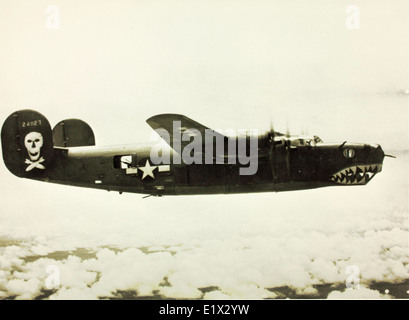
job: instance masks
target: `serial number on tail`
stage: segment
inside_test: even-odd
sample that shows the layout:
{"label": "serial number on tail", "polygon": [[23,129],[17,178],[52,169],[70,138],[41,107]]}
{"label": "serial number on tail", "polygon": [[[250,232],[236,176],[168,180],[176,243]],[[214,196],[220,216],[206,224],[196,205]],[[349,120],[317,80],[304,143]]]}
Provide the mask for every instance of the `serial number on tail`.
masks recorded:
{"label": "serial number on tail", "polygon": [[28,121],[23,121],[21,124],[23,128],[28,127],[35,127],[40,126],[42,125],[42,121],[39,119],[40,120]]}

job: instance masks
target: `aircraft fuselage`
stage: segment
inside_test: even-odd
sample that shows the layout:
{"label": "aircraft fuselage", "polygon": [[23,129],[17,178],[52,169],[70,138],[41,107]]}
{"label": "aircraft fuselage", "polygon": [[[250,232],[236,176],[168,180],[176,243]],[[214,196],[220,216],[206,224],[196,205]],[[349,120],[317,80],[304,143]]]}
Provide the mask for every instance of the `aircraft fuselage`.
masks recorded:
{"label": "aircraft fuselage", "polygon": [[[379,145],[347,143],[324,143],[318,137],[286,136],[272,130],[256,136],[226,136],[216,132],[182,115],[172,114],[157,115],[147,120],[148,124],[167,142],[166,147],[157,153],[157,145],[135,145],[104,147],[95,146],[95,140],[93,132],[89,125],[79,119],[69,119],[59,122],[52,130],[48,121],[44,116],[34,110],[20,110],[9,116],[2,127],[1,137],[4,162],[9,170],[18,177],[68,185],[112,191],[139,193],[157,196],[170,195],[219,194],[262,192],[275,192],[316,188],[341,185],[366,185],[382,168],[384,153]],[[168,161],[162,161],[165,154],[169,155]],[[216,152],[210,155],[208,149]],[[219,148],[218,141],[224,144]]]}

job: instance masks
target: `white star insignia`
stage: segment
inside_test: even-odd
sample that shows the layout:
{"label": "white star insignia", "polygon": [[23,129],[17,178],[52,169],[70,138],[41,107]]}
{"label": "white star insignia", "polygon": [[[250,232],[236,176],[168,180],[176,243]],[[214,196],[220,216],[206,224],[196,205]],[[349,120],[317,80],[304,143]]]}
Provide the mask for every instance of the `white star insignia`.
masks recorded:
{"label": "white star insignia", "polygon": [[148,160],[148,158],[144,167],[139,167],[139,169],[143,171],[142,181],[146,176],[149,176],[155,179],[153,172],[157,167],[158,166],[151,166]]}

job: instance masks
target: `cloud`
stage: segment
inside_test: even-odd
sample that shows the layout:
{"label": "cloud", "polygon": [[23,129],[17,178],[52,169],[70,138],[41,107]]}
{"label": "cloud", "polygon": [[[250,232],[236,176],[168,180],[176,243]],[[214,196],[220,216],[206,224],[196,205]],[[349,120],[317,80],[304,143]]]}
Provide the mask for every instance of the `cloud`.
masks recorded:
{"label": "cloud", "polygon": [[160,293],[166,298],[187,299],[199,299],[203,296],[202,292],[197,289],[196,287],[184,284],[177,284],[169,287],[165,287],[161,288]]}
{"label": "cloud", "polygon": [[27,280],[19,279],[13,279],[9,280],[5,286],[7,291],[8,291],[9,295],[16,295],[18,300],[19,299],[30,299],[38,295],[39,295],[41,287],[41,281],[38,279],[33,279],[35,278]]}
{"label": "cloud", "polygon": [[383,294],[376,290],[372,290],[367,288],[361,288],[357,289],[346,289],[346,290],[342,292],[338,291],[333,291],[328,295],[327,299],[338,299],[336,300],[343,299],[390,299],[391,297],[387,295]]}
{"label": "cloud", "polygon": [[49,297],[50,300],[94,300],[98,299],[98,298],[93,291],[89,288],[65,288],[65,287],[61,289],[57,293]]}
{"label": "cloud", "polygon": [[[392,162],[386,162],[383,170],[368,186],[331,188],[290,193],[219,196],[176,197],[142,200],[136,195],[120,195],[37,183],[31,187],[23,181],[21,192],[31,191],[38,200],[38,215],[15,207],[15,193],[5,190],[3,194],[7,209],[0,211],[0,298],[32,299],[40,296],[52,299],[93,299],[122,297],[126,295],[170,298],[213,299],[256,299],[285,298],[289,295],[281,288],[287,288],[296,296],[316,298],[326,296],[320,286],[336,285],[329,298],[389,298],[373,289],[373,284],[384,282],[391,284],[407,283],[409,276],[409,254],[407,250],[408,228],[407,177],[401,174],[408,171],[407,156],[403,155]],[[357,266],[360,288],[358,292],[344,290],[350,266]],[[59,285],[51,289],[47,288],[47,280],[52,275],[46,272],[51,265],[59,269]],[[62,207],[60,194],[68,192],[75,201],[66,201]]]}

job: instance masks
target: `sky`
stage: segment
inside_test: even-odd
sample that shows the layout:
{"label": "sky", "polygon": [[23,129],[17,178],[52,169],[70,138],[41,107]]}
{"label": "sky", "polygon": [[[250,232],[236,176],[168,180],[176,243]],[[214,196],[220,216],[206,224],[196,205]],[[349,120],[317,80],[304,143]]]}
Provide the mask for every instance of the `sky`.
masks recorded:
{"label": "sky", "polygon": [[[359,29],[351,30],[346,27],[350,2],[340,1],[175,1],[13,1],[1,0],[0,5],[0,119],[5,120],[15,109],[35,109],[47,117],[52,126],[66,118],[78,118],[88,122],[95,132],[97,146],[148,142],[152,133],[145,120],[159,113],[181,113],[213,129],[269,129],[272,122],[276,130],[319,135],[325,142],[349,141],[381,144],[384,151],[401,156],[396,159],[385,158],[383,171],[366,187],[334,188],[286,193],[152,198],[142,200],[141,195],[116,193],[40,183],[16,178],[1,164],[0,181],[2,205],[0,213],[0,298],[33,299],[46,289],[47,267],[58,266],[61,284],[48,298],[55,299],[112,297],[118,291],[135,290],[140,296],[157,294],[166,298],[283,298],[277,287],[288,286],[300,294],[317,297],[316,284],[335,285],[327,298],[391,298],[389,294],[371,288],[373,282],[408,283],[408,167],[407,163],[409,86],[408,79],[408,1],[353,1],[359,9]],[[357,266],[360,271],[360,290],[346,290],[347,266]],[[58,29],[50,29],[50,4],[59,10]]]}

